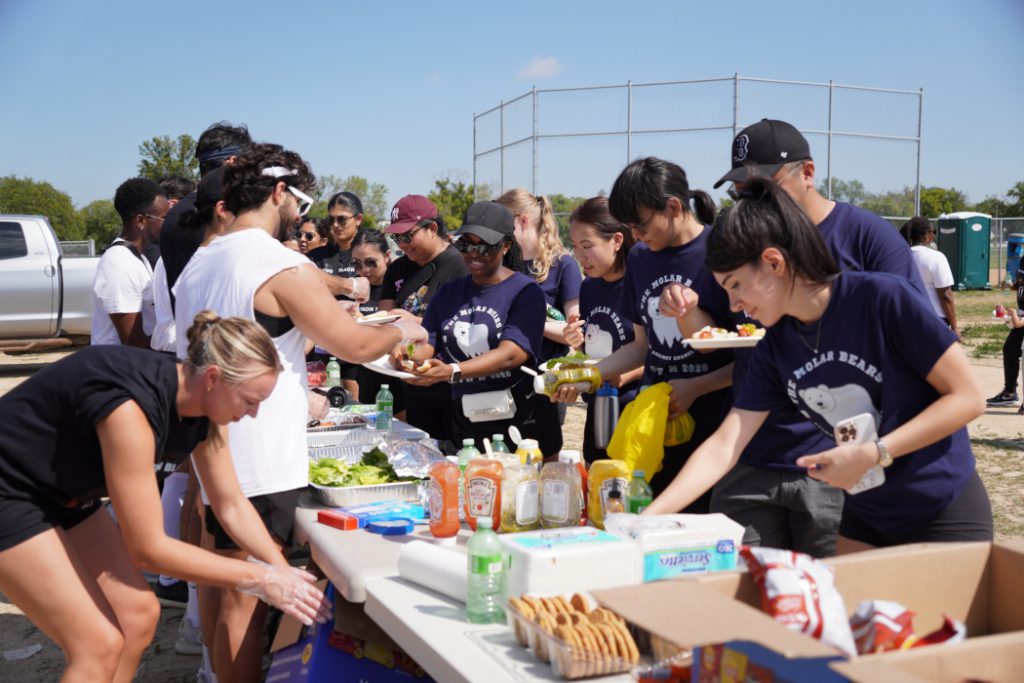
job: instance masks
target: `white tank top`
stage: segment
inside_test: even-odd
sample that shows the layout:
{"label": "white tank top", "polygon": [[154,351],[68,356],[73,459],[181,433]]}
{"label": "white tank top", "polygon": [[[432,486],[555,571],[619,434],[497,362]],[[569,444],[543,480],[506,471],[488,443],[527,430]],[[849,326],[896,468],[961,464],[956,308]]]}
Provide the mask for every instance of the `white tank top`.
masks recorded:
{"label": "white tank top", "polygon": [[[307,411],[307,380],[304,349],[305,336],[297,327],[274,339],[283,368],[273,392],[260,406],[256,418],[246,417],[228,426],[230,450],[241,487],[246,496],[250,497],[305,487],[308,482],[308,459],[305,431]],[[175,314],[177,355],[185,358],[188,342],[187,332],[196,314],[210,308],[222,317],[238,316],[255,321],[254,297],[257,290],[269,279],[285,269],[302,266],[315,267],[303,254],[287,249],[262,229],[251,228],[220,236],[208,245],[197,250],[180,275],[173,289],[176,300]]]}

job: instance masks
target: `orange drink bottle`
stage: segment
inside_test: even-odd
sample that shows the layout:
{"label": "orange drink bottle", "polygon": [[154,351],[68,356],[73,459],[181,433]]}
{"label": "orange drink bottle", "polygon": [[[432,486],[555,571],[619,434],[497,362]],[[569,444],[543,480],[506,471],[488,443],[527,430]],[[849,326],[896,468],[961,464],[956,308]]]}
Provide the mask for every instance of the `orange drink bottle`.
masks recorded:
{"label": "orange drink bottle", "polygon": [[476,521],[478,517],[490,517],[492,521],[492,528],[496,529],[500,528],[501,503],[501,484],[503,468],[502,462],[495,460],[476,459],[471,461],[466,468],[464,476],[465,488],[465,517],[472,529],[476,530]]}
{"label": "orange drink bottle", "polygon": [[458,465],[445,459],[435,462],[429,469],[429,483],[430,529],[435,538],[452,538],[456,536],[460,528],[459,507],[459,469]]}

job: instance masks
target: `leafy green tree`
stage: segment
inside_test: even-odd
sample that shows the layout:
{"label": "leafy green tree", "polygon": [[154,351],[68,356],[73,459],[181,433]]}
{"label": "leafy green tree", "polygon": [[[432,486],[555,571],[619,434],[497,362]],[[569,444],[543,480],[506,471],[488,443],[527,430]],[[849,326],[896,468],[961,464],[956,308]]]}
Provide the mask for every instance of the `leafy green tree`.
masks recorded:
{"label": "leafy green tree", "polygon": [[98,251],[104,249],[119,235],[122,228],[122,222],[114,207],[113,201],[109,199],[100,199],[92,202],[79,210],[79,215],[83,223],[85,238],[94,240]]}
{"label": "leafy green tree", "polygon": [[[832,178],[832,200],[841,201],[855,205],[860,205],[869,195],[861,181],[857,180],[846,181],[838,178]],[[827,183],[823,182],[819,188],[819,192],[824,196],[828,196],[828,188]]]}
{"label": "leafy green tree", "polygon": [[198,161],[195,156],[196,141],[189,134],[183,134],[174,139],[167,135],[154,137],[142,143],[139,147],[140,160],[138,166],[139,176],[156,181],[168,176],[178,176],[198,180]]}
{"label": "leafy green tree", "polygon": [[868,193],[861,202],[860,206],[881,216],[909,217],[915,215],[914,188],[906,186],[900,191],[891,191],[879,194]]}
{"label": "leafy green tree", "polygon": [[1012,205],[1001,198],[994,195],[989,195],[984,199],[971,206],[970,210],[990,215],[994,217],[1003,217],[1016,215],[1009,210]]}
{"label": "leafy green tree", "polygon": [[1024,181],[1019,181],[1007,192],[1008,197],[1015,200],[1014,204],[1008,206],[1006,215],[1013,216],[1024,216]]}
{"label": "leafy green tree", "polygon": [[[427,196],[437,207],[449,230],[454,230],[462,225],[462,219],[466,211],[474,202],[474,186],[461,180],[455,180],[445,177],[435,180],[435,187]],[[492,196],[490,189],[487,185],[481,185],[476,188],[477,201],[484,201]]]}
{"label": "leafy green tree", "polygon": [[920,215],[930,218],[935,218],[942,214],[966,210],[968,206],[965,195],[954,188],[928,187],[921,187],[921,210]]}
{"label": "leafy green tree", "polygon": [[73,204],[69,195],[53,187],[50,183],[35,181],[29,177],[21,178],[12,175],[0,178],[0,213],[41,215],[46,217],[54,229],[59,240],[80,240],[84,238],[84,226]]}

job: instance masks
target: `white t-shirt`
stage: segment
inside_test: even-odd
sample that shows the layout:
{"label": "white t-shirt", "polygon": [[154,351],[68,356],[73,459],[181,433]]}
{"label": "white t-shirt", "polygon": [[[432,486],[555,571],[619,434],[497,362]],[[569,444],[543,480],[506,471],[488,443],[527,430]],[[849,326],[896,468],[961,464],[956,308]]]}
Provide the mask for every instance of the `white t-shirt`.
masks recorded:
{"label": "white t-shirt", "polygon": [[91,323],[91,345],[118,345],[121,341],[109,314],[128,313],[142,313],[143,332],[150,335],[155,323],[152,286],[153,270],[145,258],[138,256],[125,240],[118,238],[100,258],[93,284],[93,296],[94,312]]}
{"label": "white t-shirt", "polygon": [[162,258],[157,261],[153,276],[153,291],[155,322],[151,337],[150,345],[154,350],[173,353],[176,351],[176,335],[175,322],[168,289],[166,271]]}
{"label": "white t-shirt", "polygon": [[[261,404],[256,418],[246,417],[228,426],[230,450],[241,487],[247,498],[305,487],[308,482],[308,459],[305,430],[307,411],[307,380],[304,349],[305,335],[295,327],[273,340],[279,354],[283,368],[272,394]],[[295,267],[316,267],[303,254],[288,249],[260,228],[250,228],[218,237],[207,246],[199,248],[188,262],[174,286],[177,356],[182,359],[187,355],[188,330],[197,314],[206,309],[213,310],[222,317],[238,316],[255,321],[254,294],[266,281],[283,270]]]}
{"label": "white t-shirt", "polygon": [[954,283],[954,279],[946,257],[942,252],[924,245],[918,245],[911,248],[914,259],[919,271],[928,297],[937,315],[942,318],[947,317],[940,303],[936,289],[938,288],[951,287]]}

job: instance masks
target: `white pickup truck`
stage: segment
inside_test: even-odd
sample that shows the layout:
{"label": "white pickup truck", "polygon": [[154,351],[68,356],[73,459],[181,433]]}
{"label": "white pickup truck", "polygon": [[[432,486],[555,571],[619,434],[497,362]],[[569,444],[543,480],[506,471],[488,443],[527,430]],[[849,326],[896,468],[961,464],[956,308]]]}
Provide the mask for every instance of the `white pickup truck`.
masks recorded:
{"label": "white pickup truck", "polygon": [[92,288],[99,258],[68,258],[64,256],[54,231],[45,217],[25,215],[0,215],[0,339],[17,339],[89,334],[93,309]]}

